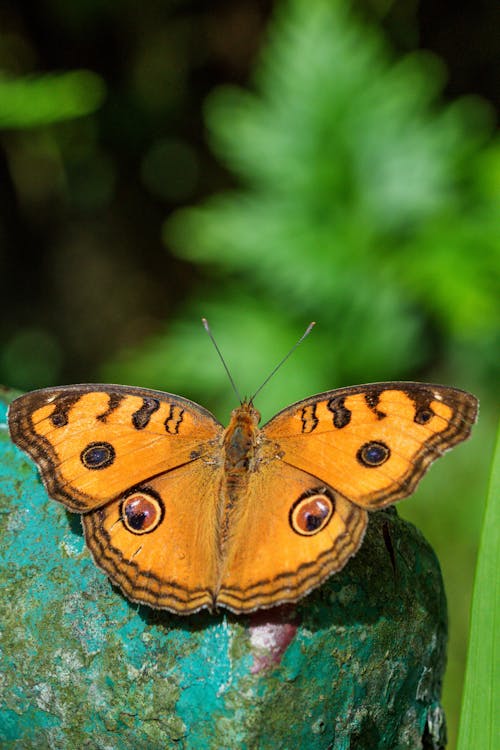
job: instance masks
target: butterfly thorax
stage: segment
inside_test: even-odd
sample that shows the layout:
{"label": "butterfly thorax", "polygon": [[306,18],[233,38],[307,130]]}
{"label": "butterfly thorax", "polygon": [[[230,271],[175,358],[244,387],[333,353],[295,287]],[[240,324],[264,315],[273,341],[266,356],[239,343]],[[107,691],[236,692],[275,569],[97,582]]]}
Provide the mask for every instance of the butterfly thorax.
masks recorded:
{"label": "butterfly thorax", "polygon": [[253,469],[255,462],[255,453],[257,442],[257,436],[259,432],[258,424],[260,420],[260,413],[250,404],[245,402],[232,411],[230,422],[223,437],[224,453],[224,469],[227,476],[235,478],[245,474]]}

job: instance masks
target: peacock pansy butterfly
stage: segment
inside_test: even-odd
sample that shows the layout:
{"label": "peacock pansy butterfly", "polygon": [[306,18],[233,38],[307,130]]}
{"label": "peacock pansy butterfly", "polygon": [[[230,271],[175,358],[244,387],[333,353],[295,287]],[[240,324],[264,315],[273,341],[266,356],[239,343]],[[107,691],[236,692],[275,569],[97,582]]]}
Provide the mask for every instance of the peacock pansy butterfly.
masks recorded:
{"label": "peacock pansy butterfly", "polygon": [[260,416],[251,401],[240,403],[225,429],[206,409],[180,396],[136,387],[87,384],[38,390],[17,398],[8,409],[11,438],[36,461],[49,495],[82,516],[85,539],[95,561],[130,600],[181,614],[223,607],[239,614],[300,599],[345,565],[361,545],[371,510],[380,509],[412,493],[427,468],[441,453],[467,437],[476,418],[477,402],[473,395],[450,387],[406,382],[391,382],[350,387],[318,394],[289,406],[259,429]]}

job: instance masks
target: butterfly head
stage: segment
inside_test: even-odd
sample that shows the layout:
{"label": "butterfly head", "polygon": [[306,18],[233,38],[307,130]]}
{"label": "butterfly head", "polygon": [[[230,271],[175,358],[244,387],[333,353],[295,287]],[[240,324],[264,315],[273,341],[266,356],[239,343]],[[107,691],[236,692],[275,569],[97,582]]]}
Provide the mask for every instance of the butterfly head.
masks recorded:
{"label": "butterfly head", "polygon": [[242,425],[246,425],[251,429],[255,429],[257,428],[261,418],[260,412],[255,408],[251,399],[244,398],[238,407],[232,410],[231,415],[231,421]]}

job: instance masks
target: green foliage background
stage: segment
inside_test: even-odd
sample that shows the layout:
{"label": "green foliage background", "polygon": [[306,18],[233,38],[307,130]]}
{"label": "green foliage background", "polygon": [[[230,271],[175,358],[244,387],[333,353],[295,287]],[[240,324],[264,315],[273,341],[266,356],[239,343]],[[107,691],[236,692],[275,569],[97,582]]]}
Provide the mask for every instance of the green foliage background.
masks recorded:
{"label": "green foliage background", "polygon": [[[333,387],[377,380],[419,379],[452,384],[475,392],[482,400],[481,420],[471,441],[437,464],[414,497],[399,509],[417,523],[434,545],[443,565],[450,606],[450,657],[444,700],[454,747],[467,638],[470,595],[494,424],[494,388],[498,381],[499,285],[498,197],[500,181],[500,151],[489,106],[477,97],[444,101],[445,69],[437,58],[421,51],[395,55],[379,29],[341,0],[290,0],[277,4],[267,24],[250,82],[215,87],[205,101],[205,118],[212,154],[196,154],[187,136],[161,132],[165,122],[184,106],[188,81],[182,79],[179,48],[189,35],[181,17],[172,22],[163,38],[153,37],[154,14],[145,14],[150,44],[139,45],[127,90],[87,70],[37,75],[17,70],[0,78],[0,125],[5,130],[2,144],[20,215],[29,217],[34,235],[45,232],[46,242],[24,268],[18,253],[11,265],[3,257],[3,277],[17,279],[21,290],[12,303],[13,323],[3,322],[0,373],[5,384],[27,388],[52,384],[66,376],[156,387],[195,398],[225,420],[236,403],[224,372],[198,320],[206,315],[241,392],[251,395],[312,319],[319,325],[260,395],[257,404],[265,419],[292,401]],[[110,154],[127,148],[144,185],[157,203],[133,225],[122,218],[132,209],[135,193],[123,181]],[[64,302],[63,309],[48,303],[39,315],[31,300],[45,296]],[[45,216],[63,206],[63,220],[47,229]],[[77,5],[71,24],[83,23],[84,11]],[[3,40],[0,50],[19,49],[19,42]],[[167,213],[162,229],[166,252],[160,250],[160,216]],[[200,174],[211,174],[209,188],[200,188]]]}

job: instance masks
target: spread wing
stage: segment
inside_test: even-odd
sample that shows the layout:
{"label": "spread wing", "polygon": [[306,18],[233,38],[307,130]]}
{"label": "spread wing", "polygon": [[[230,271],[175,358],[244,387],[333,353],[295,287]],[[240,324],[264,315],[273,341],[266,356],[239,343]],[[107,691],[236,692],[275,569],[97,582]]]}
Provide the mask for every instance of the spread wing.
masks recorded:
{"label": "spread wing", "polygon": [[445,451],[468,437],[477,414],[477,400],[469,393],[444,386],[402,382],[365,385],[336,390],[317,395],[292,405],[275,416],[263,429],[265,437],[278,443],[282,461],[314,476],[357,505],[370,509],[381,508],[412,493],[430,464]]}
{"label": "spread wing", "polygon": [[172,394],[124,386],[88,384],[38,390],[19,397],[10,405],[8,417],[10,431],[13,441],[29,454],[38,465],[48,493],[73,511],[84,512],[100,506],[138,484],[167,471],[195,460],[213,451],[222,433],[222,427],[209,412],[193,402]]}
{"label": "spread wing", "polygon": [[217,504],[223,470],[201,460],[191,462],[134,487],[122,497],[83,515],[82,519],[86,542],[96,562],[129,599],[143,603],[155,608],[167,609],[180,614],[190,614],[204,607],[213,608],[218,570],[217,543]]}
{"label": "spread wing", "polygon": [[221,574],[216,603],[239,613],[296,601],[304,596],[334,573],[338,572],[358,549],[363,539],[367,523],[367,512],[345,499],[321,481],[305,472],[276,459],[268,463],[252,474],[248,485],[244,508],[232,533],[231,540]]}

